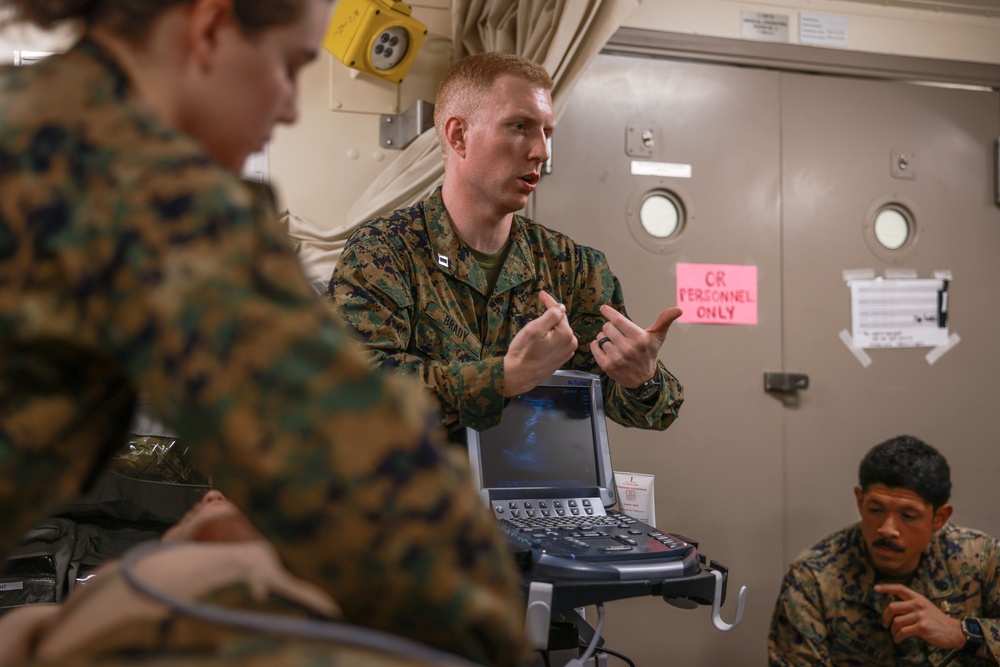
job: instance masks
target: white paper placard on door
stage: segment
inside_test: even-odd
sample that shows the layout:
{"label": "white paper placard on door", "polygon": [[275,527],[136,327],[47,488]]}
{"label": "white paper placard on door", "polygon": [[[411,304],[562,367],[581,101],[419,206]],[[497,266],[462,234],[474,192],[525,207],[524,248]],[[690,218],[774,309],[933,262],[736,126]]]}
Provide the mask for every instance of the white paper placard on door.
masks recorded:
{"label": "white paper placard on door", "polygon": [[852,332],[853,344],[859,348],[937,347],[948,344],[948,280],[936,279],[874,279],[850,281],[852,313]]}

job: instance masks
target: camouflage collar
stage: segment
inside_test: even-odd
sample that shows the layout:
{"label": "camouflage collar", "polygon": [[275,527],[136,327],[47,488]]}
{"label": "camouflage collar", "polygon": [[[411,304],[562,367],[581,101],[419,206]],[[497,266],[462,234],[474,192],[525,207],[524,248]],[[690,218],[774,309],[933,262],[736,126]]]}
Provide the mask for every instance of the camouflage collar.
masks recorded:
{"label": "camouflage collar", "polygon": [[[166,137],[180,134],[177,130],[163,123],[148,106],[141,102],[138,93],[125,72],[110,52],[97,41],[84,35],[68,52],[52,58],[61,58],[75,69],[76,80],[81,82],[87,96],[87,104],[95,108],[107,105],[119,103],[131,120],[153,135]],[[198,143],[198,151],[204,153],[203,149]]]}
{"label": "camouflage collar", "polygon": [[125,72],[106,49],[95,40],[87,36],[83,36],[64,57],[75,59],[79,62],[88,61],[89,66],[95,66],[103,69],[103,77],[91,77],[90,81],[107,81],[111,83],[106,89],[99,91],[91,90],[92,94],[110,94],[115,100],[124,100],[133,92],[133,88]]}
{"label": "camouflage collar", "polygon": [[[452,221],[445,207],[440,186],[422,203],[430,249],[433,258],[441,271],[469,285],[484,295],[487,283],[485,275],[474,258],[470,247],[455,233]],[[495,288],[496,292],[502,292],[535,278],[535,270],[531,258],[531,250],[523,228],[531,222],[521,216],[515,215],[512,224],[510,250]]]}
{"label": "camouflage collar", "polygon": [[532,253],[525,229],[531,221],[515,214],[513,222],[511,248],[502,274],[498,280],[496,290],[501,292],[536,278],[536,274],[532,257]]}

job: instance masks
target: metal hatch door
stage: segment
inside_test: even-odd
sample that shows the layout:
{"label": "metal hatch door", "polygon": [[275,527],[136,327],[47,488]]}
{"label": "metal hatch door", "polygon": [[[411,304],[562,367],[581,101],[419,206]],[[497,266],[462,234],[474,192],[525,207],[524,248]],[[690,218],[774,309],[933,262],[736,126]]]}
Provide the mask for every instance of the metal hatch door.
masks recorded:
{"label": "metal hatch door", "polygon": [[[783,351],[786,368],[808,373],[812,383],[795,408],[786,410],[787,560],[818,538],[858,518],[853,493],[859,460],[870,447],[897,434],[914,434],[940,449],[951,464],[956,523],[1000,534],[996,473],[1000,468],[1000,449],[995,442],[993,412],[1000,401],[1000,358],[995,347],[1000,320],[996,291],[1000,281],[1000,212],[995,201],[994,144],[1000,130],[1000,102],[996,92],[801,74],[782,74],[782,173],[784,263]],[[931,362],[928,347],[853,350],[840,335],[852,331],[851,298],[844,271],[869,270],[876,276],[907,275],[931,279],[936,272],[950,272],[948,330],[961,340]],[[880,209],[899,209],[912,225],[909,240],[893,251],[881,245],[873,235],[873,222]]]}
{"label": "metal hatch door", "polygon": [[[746,617],[738,631],[720,638],[700,612],[679,612],[652,598],[616,602],[607,620],[608,645],[620,644],[637,663],[662,664],[665,649],[674,665],[763,664],[767,625],[785,564],[812,541],[857,519],[852,490],[860,457],[875,443],[899,433],[915,434],[941,449],[952,463],[954,521],[1000,535],[995,474],[1000,467],[1000,449],[993,444],[990,414],[1000,399],[1000,358],[993,345],[1000,322],[993,291],[1000,282],[1000,210],[997,205],[994,147],[1000,128],[999,93],[604,54],[597,58],[582,78],[554,137],[552,169],[535,195],[535,219],[605,251],[624,288],[632,317],[645,327],[675,299],[678,262],[757,266],[759,320],[755,326],[674,324],[661,357],[686,385],[687,401],[676,424],[663,434],[611,427],[616,469],[656,474],[657,526],[696,538],[705,553],[732,567],[733,583],[750,587]],[[843,334],[853,329],[848,279],[857,269],[877,277],[949,275],[949,347],[928,356],[928,347],[857,350]],[[678,234],[656,237],[636,223],[645,198],[657,194],[678,211]],[[894,251],[881,246],[874,235],[874,217],[886,207],[904,211],[911,226],[909,240]]]}
{"label": "metal hatch door", "polygon": [[[684,384],[687,398],[677,421],[665,433],[609,426],[615,470],[656,474],[656,525],[700,540],[703,553],[731,567],[733,594],[744,584],[750,589],[743,623],[733,634],[722,636],[711,625],[709,609],[678,611],[657,598],[617,601],[609,611],[605,634],[611,647],[621,647],[638,664],[714,665],[763,663],[767,624],[782,571],[781,403],[763,391],[762,372],[780,368],[779,77],[777,72],[604,54],[593,61],[580,81],[553,137],[552,173],[545,176],[535,196],[533,218],[603,252],[622,283],[630,316],[644,328],[676,300],[676,263],[750,265],[758,268],[758,325],[673,325],[660,357]],[[649,196],[654,210],[675,207],[677,232],[669,236],[670,222],[647,233],[637,219]]]}

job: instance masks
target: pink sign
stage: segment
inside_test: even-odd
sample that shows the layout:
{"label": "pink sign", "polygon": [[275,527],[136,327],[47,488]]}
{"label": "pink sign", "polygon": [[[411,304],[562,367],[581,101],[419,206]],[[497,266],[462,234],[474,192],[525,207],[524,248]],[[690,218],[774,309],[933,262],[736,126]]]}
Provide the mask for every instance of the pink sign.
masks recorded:
{"label": "pink sign", "polygon": [[757,294],[757,266],[705,264],[688,264],[678,263],[676,267],[677,300],[675,304],[683,310],[683,315],[676,321],[709,324],[733,324],[756,325],[758,320]]}

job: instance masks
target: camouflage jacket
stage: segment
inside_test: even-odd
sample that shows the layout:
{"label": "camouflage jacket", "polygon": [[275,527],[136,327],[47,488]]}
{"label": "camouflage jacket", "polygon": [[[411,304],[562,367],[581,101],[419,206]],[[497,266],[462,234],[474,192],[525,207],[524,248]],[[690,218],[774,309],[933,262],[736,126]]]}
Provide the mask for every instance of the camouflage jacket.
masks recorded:
{"label": "camouflage jacket", "polygon": [[[867,561],[860,525],[854,525],[827,537],[797,557],[785,575],[771,623],[768,644],[769,663],[772,667],[861,666],[927,667],[939,665],[948,652],[913,636],[896,645],[881,620],[883,610],[894,597],[874,592],[876,573]],[[959,657],[951,666],[995,665],[1000,654],[1000,543],[984,533],[947,524],[934,535],[908,587],[935,603],[942,611],[956,618],[971,616],[981,621],[990,658]]]}
{"label": "camouflage jacket", "polygon": [[516,573],[493,521],[473,493],[465,464],[443,443],[429,404],[407,379],[374,375],[365,354],[312,290],[275,220],[270,196],[257,196],[234,174],[216,165],[194,140],[158,122],[134,97],[126,75],[95,42],[85,38],[68,53],[29,67],[0,69],[0,553],[59,503],[80,489],[91,471],[125,439],[138,391],[196,454],[209,477],[273,543],[290,571],[332,594],[352,622],[404,634],[487,663],[514,665],[521,657],[523,613]]}
{"label": "camouflage jacket", "polygon": [[[622,288],[599,251],[574,243],[570,238],[515,214],[512,227],[510,250],[492,294],[487,294],[487,279],[468,246],[455,233],[438,188],[427,200],[364,224],[349,239],[329,282],[328,297],[375,355],[376,362],[420,377],[438,399],[445,428],[453,434],[462,425],[481,430],[499,424],[504,406],[503,357],[516,333],[543,311],[537,292],[545,290],[566,306],[570,322],[579,340],[579,349],[565,367],[600,374],[589,347],[606,320],[598,309],[606,303],[625,313]],[[627,426],[664,430],[676,418],[684,393],[676,378],[658,363],[662,389],[651,406],[634,400],[605,375],[602,383],[607,416]]]}

